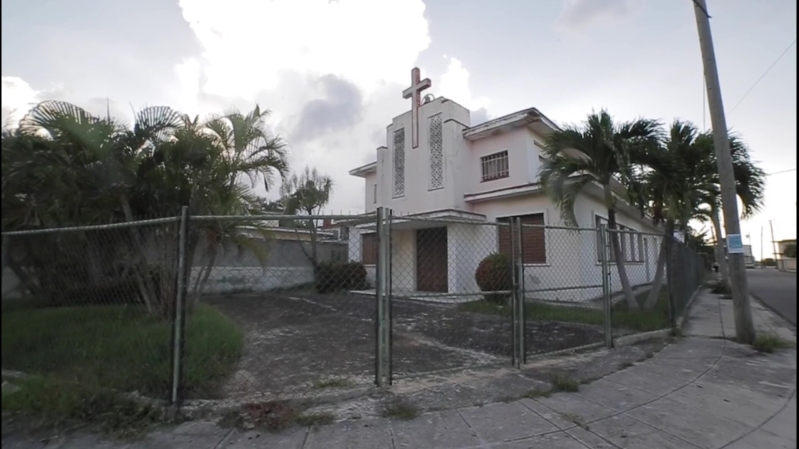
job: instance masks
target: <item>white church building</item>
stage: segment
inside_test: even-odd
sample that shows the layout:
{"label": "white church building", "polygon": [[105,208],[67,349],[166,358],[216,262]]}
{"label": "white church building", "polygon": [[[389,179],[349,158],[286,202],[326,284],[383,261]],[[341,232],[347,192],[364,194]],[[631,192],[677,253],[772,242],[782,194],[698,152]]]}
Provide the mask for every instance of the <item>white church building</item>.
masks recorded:
{"label": "white church building", "polygon": [[[559,128],[536,108],[525,109],[472,127],[469,110],[450,99],[428,95],[422,100],[420,92],[432,85],[428,79],[420,80],[418,68],[412,70],[412,85],[402,95],[413,100],[411,110],[397,116],[387,128],[385,145],[376,149],[376,161],[351,170],[350,175],[364,178],[365,212],[374,212],[377,207],[391,208],[396,218],[392,221],[391,281],[394,294],[445,296],[468,299],[480,294],[474,276],[478,263],[489,254],[509,251],[508,228],[495,225],[512,217],[522,217],[522,223],[548,226],[552,228],[525,228],[522,237],[525,269],[524,288],[529,298],[568,301],[586,301],[601,296],[601,268],[596,227],[608,217],[599,186],[587,186],[574,205],[580,232],[564,228],[558,208],[545,193],[538,179],[538,171],[543,161],[542,146],[548,134]],[[654,276],[661,231],[635,209],[620,201],[617,210],[617,221],[621,228],[648,234],[625,234],[623,244],[628,275],[634,286],[649,284]],[[374,223],[353,225],[349,229],[349,256],[351,260],[364,262],[373,281],[377,249]],[[615,265],[611,269],[611,285],[616,292],[621,289]]]}

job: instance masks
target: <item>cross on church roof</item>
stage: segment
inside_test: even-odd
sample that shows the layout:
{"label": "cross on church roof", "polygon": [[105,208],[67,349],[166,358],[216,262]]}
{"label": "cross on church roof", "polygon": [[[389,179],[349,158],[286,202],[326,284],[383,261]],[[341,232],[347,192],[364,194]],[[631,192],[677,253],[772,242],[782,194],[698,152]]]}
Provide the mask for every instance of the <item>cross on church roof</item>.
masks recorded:
{"label": "cross on church roof", "polygon": [[431,87],[431,82],[429,78],[425,78],[424,80],[420,80],[420,72],[419,68],[413,68],[411,73],[412,77],[412,85],[403,91],[403,99],[412,98],[412,124],[411,128],[412,138],[412,148],[418,148],[418,136],[419,120],[418,113],[421,102],[421,91]]}

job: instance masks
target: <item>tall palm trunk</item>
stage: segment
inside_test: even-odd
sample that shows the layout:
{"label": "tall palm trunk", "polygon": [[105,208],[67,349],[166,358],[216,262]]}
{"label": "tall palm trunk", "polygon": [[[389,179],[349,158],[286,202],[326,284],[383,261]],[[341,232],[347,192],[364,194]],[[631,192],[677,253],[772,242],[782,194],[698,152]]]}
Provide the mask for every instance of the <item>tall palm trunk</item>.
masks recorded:
{"label": "tall palm trunk", "polygon": [[[612,252],[615,257],[615,261],[626,302],[630,308],[639,308],[639,307],[631,287],[624,263],[624,255],[620,249],[619,234],[616,232],[610,232]],[[616,211],[612,208],[608,208],[608,226],[610,230],[616,230]]]}
{"label": "tall palm trunk", "polygon": [[720,219],[720,212],[718,207],[714,204],[711,207],[711,220],[713,224],[716,239],[715,250],[716,259],[719,266],[719,270],[721,274],[723,284],[726,288],[730,288],[730,276],[726,256],[724,249]]}
{"label": "tall palm trunk", "polygon": [[644,306],[645,309],[652,309],[656,304],[661,292],[665,275],[665,271],[668,259],[671,253],[673,243],[675,223],[673,219],[667,219],[663,239],[661,242],[658,257],[655,276],[650,290]]}

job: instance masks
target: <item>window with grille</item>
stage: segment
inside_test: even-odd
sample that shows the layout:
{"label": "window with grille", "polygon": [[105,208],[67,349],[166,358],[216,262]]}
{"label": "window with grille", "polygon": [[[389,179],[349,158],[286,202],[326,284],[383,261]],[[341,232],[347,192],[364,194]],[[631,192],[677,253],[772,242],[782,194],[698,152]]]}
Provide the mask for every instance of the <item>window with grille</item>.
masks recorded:
{"label": "window with grille", "polygon": [[[643,238],[642,234],[636,233],[635,229],[621,225],[617,225],[618,230],[623,232],[614,233],[618,237],[620,253],[624,255],[623,261],[627,262],[643,262],[644,258],[643,243]],[[610,235],[606,235],[606,242],[609,261],[615,261],[615,256],[611,248]],[[595,215],[595,222],[597,229],[602,224],[608,225],[607,219]],[[597,260],[601,261],[601,255],[598,240],[597,247]]]}
{"label": "window with grille", "polygon": [[433,115],[429,120],[429,137],[430,159],[430,190],[443,188],[444,174],[443,162],[444,164],[443,151],[442,126],[441,114]]}
{"label": "window with grille", "polygon": [[484,182],[509,177],[508,151],[503,151],[498,153],[492,154],[487,156],[481,157],[481,163],[482,181]]}
{"label": "window with grille", "polygon": [[362,263],[366,265],[376,265],[378,256],[378,241],[376,233],[369,233],[367,234],[362,234],[362,243],[361,247],[362,253]]}
{"label": "window with grille", "polygon": [[[536,226],[522,226],[522,263],[527,264],[547,264],[546,241],[546,230],[543,226],[545,222],[543,213],[520,216],[522,225],[538,225]],[[512,254],[511,247],[511,242],[510,227],[502,225],[499,229],[499,235],[498,244],[500,253],[509,256]],[[511,217],[506,217],[502,218],[498,218],[496,222],[509,223]]]}
{"label": "window with grille", "polygon": [[394,170],[394,198],[404,196],[405,190],[405,134],[404,129],[399,129],[394,132],[393,140],[394,152],[393,160]]}

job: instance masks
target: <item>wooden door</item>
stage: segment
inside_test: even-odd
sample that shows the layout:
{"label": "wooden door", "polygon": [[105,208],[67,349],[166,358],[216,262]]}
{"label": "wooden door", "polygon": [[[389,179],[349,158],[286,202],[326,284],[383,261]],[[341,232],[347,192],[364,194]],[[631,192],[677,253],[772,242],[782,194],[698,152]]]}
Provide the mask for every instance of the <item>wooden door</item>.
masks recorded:
{"label": "wooden door", "polygon": [[447,231],[446,227],[437,228],[419,229],[416,233],[416,240],[417,290],[421,291],[436,292],[448,292],[448,274]]}

